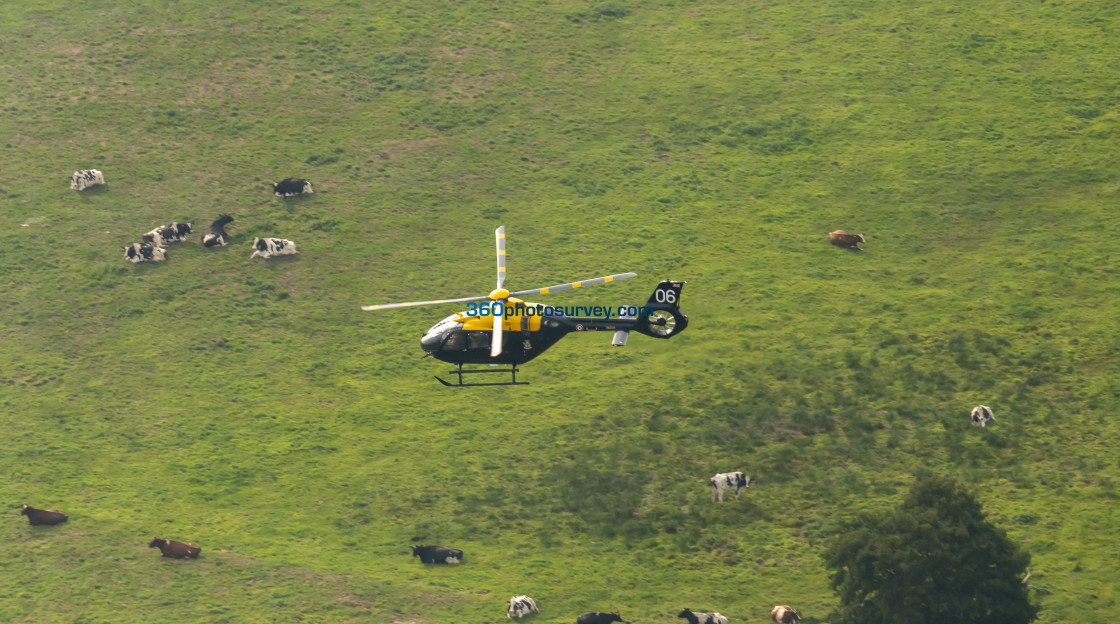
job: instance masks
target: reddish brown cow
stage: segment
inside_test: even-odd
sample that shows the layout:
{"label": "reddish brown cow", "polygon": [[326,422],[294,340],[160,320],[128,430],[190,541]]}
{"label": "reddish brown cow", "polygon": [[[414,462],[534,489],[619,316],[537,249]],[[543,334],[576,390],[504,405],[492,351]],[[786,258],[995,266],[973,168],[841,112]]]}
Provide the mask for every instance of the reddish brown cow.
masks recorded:
{"label": "reddish brown cow", "polygon": [[163,557],[176,558],[197,558],[201,552],[201,548],[197,545],[184,543],[172,540],[161,539],[157,537],[153,539],[149,546],[151,548],[160,548]]}
{"label": "reddish brown cow", "polygon": [[795,624],[801,620],[800,614],[787,605],[780,605],[774,607],[771,613],[771,619],[777,624]]}
{"label": "reddish brown cow", "polygon": [[34,526],[47,525],[56,525],[68,520],[68,515],[55,509],[45,510],[38,509],[22,504],[21,515],[28,515],[29,523]]}
{"label": "reddish brown cow", "polygon": [[850,234],[842,230],[830,232],[829,239],[831,244],[854,250],[862,250],[858,247],[858,243],[865,242],[864,234]]}

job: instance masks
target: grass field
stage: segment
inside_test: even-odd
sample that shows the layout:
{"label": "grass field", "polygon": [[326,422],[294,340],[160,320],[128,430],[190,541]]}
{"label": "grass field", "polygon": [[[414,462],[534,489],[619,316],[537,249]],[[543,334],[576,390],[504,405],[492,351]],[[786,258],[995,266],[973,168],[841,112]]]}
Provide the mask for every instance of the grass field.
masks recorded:
{"label": "grass field", "polygon": [[[629,623],[675,622],[681,608],[722,612],[736,623],[765,621],[773,604],[790,604],[818,624],[836,604],[819,553],[841,519],[895,506],[917,473],[949,474],[970,485],[992,520],[1030,552],[1042,623],[1110,620],[1119,596],[1120,400],[1120,286],[1118,4],[1107,2],[973,2],[614,0],[219,3],[155,1],[122,4],[47,0],[0,4],[0,497],[0,622],[388,622],[410,624],[503,622],[509,596],[533,595],[543,623],[570,623],[583,611],[619,611]],[[634,335],[624,349],[611,348],[608,334],[572,335],[522,370],[529,387],[445,389],[432,378],[448,366],[420,357],[419,336],[455,306],[363,313],[359,305],[486,294],[494,286],[493,229],[507,226],[510,289],[525,289],[631,270],[638,279],[534,300],[557,305],[642,304],[660,278],[682,279],[689,330],[667,342]],[[127,264],[120,247],[171,220],[194,222],[195,234],[158,264]],[[707,478],[738,469],[758,479],[739,502],[710,503]],[[407,552],[415,542],[463,548],[463,566],[423,566]],[[249,261],[253,236],[287,237],[299,244],[299,257]],[[200,543],[200,560],[168,561],[146,545],[155,536]],[[197,239],[219,212],[234,215],[229,248],[204,249]],[[28,527],[19,504],[63,509],[71,521],[56,528]],[[279,200],[269,184],[290,176],[313,180],[314,196]],[[100,168],[108,185],[78,194],[67,187],[71,172]],[[866,232],[863,254],[828,246],[827,231]],[[998,421],[982,431],[967,423],[975,404],[991,405]]]}

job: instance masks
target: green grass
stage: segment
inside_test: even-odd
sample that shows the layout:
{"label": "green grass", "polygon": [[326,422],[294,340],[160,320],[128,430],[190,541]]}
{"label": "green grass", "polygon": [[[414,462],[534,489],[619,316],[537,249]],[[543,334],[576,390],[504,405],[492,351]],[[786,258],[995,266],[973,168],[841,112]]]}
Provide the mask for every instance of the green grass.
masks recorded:
{"label": "green grass", "polygon": [[[508,597],[526,592],[539,602],[541,623],[571,622],[582,611],[620,611],[629,622],[670,622],[682,607],[720,611],[736,622],[763,620],[773,604],[791,604],[818,623],[836,603],[819,555],[840,518],[896,505],[917,472],[951,474],[971,485],[992,520],[1031,551],[1043,623],[1109,619],[1116,602],[1119,362],[1116,132],[1119,128],[1113,3],[976,3],[623,1],[254,3],[231,7],[184,1],[117,5],[49,1],[0,5],[0,494],[11,513],[0,529],[0,622],[501,622]],[[660,277],[683,279],[688,331],[668,342],[635,336],[625,349],[611,349],[607,335],[571,336],[523,369],[530,387],[447,390],[430,378],[447,367],[419,356],[418,336],[453,307],[361,313],[360,304],[485,294],[493,285],[493,228],[508,227],[509,286],[518,290],[630,270],[640,278],[547,299],[563,305],[643,303]],[[119,248],[170,220],[193,221],[196,234],[158,265],[128,265]],[[705,479],[725,470],[745,470],[759,480],[740,502],[710,503]],[[426,568],[407,555],[414,540],[463,548],[464,566]],[[278,236],[298,242],[299,258],[249,262],[253,236]],[[154,535],[202,544],[199,561],[164,561],[145,545]],[[19,503],[64,509],[72,521],[57,528],[31,528],[17,515]],[[197,237],[221,211],[234,215],[231,247],[205,250]],[[292,176],[314,181],[314,197],[273,198],[270,183]],[[76,194],[66,178],[80,168],[101,168],[108,187]],[[826,244],[834,228],[868,234],[861,255]],[[983,402],[999,420],[985,431],[967,426],[968,410]]]}

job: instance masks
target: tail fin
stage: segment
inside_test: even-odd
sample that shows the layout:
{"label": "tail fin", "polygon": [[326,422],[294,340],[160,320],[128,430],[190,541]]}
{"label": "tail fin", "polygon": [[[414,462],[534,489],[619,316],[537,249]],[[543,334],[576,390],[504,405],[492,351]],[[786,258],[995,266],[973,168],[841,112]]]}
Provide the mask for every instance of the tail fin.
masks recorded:
{"label": "tail fin", "polygon": [[681,293],[684,282],[664,280],[657,285],[657,287],[647,302],[646,306],[653,309],[662,309],[679,308]]}
{"label": "tail fin", "polygon": [[638,321],[634,330],[646,335],[659,338],[668,338],[674,336],[682,331],[687,327],[688,319],[680,309],[681,293],[684,282],[668,280],[664,280],[659,283],[651,296],[639,314]]}

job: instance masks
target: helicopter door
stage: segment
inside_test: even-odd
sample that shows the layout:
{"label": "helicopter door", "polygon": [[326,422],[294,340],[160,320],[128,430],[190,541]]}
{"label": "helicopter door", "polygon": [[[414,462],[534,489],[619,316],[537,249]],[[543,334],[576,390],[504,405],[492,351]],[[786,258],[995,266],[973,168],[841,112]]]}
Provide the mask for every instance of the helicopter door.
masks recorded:
{"label": "helicopter door", "polygon": [[489,350],[491,345],[491,332],[478,331],[468,333],[469,349],[484,349]]}

